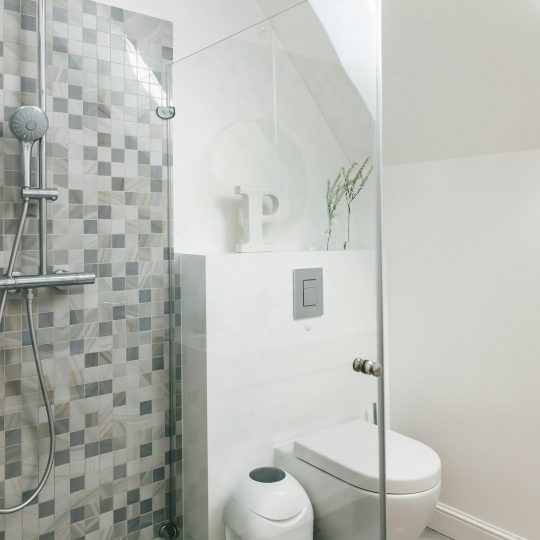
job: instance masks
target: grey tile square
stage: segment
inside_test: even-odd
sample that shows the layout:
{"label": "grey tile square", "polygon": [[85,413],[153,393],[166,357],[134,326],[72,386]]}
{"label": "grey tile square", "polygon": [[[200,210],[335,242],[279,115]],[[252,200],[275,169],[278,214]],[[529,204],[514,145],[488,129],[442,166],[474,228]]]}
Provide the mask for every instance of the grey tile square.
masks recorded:
{"label": "grey tile square", "polygon": [[85,457],[86,459],[97,456],[99,453],[99,447],[98,442],[91,442],[93,443],[89,443],[85,444]]}
{"label": "grey tile square", "polygon": [[53,40],[53,51],[63,53],[68,53],[68,47],[67,40],[63,38],[59,37],[54,37]]}
{"label": "grey tile square", "polygon": [[50,501],[40,502],[39,505],[39,517],[41,518],[49,516],[53,514],[54,514],[55,506],[54,500],[48,500]]}
{"label": "grey tile square", "polygon": [[36,31],[36,17],[23,14],[21,16],[21,28],[22,30],[26,30],[34,32]]}
{"label": "grey tile square", "polygon": [[113,513],[113,519],[114,523],[119,523],[125,521],[127,518],[126,506],[121,508],[115,509]]}
{"label": "grey tile square", "polygon": [[70,522],[71,524],[79,522],[85,519],[85,510],[84,506],[80,506],[70,510]]}
{"label": "grey tile square", "polygon": [[78,85],[71,84],[69,85],[68,86],[68,96],[70,99],[81,100],[83,99],[83,91],[82,87]]}
{"label": "grey tile square", "polygon": [[10,463],[6,463],[4,467],[4,474],[7,481],[11,478],[16,478],[17,476],[21,476],[22,472],[21,466],[21,462],[19,461],[15,461],[17,462]]}
{"label": "grey tile square", "polygon": [[111,17],[114,21],[123,22],[124,20],[124,10],[116,7],[111,7]]}
{"label": "grey tile square", "polygon": [[20,0],[4,0],[4,9],[7,10],[16,12],[20,12],[21,10],[21,4]]}
{"label": "grey tile square", "polygon": [[84,430],[80,430],[78,431],[72,431],[70,434],[70,446],[73,447],[80,446],[80,445],[84,444],[85,438],[84,434]]}
{"label": "grey tile square", "polygon": [[60,450],[55,453],[55,466],[58,467],[62,465],[64,465],[70,462],[70,459],[69,450]]}

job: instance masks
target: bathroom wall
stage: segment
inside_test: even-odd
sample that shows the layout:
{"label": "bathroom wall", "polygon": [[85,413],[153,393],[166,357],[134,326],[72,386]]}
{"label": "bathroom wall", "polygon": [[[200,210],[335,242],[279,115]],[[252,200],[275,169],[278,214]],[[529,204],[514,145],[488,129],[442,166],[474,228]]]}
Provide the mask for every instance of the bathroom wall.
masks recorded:
{"label": "bathroom wall", "polygon": [[540,465],[538,374],[540,297],[538,282],[540,222],[538,99],[540,74],[532,59],[539,45],[540,15],[536,1],[510,6],[506,1],[438,2],[415,0],[406,4],[393,0],[383,3],[384,154],[387,166],[384,171],[384,228],[387,258],[388,326],[389,330],[391,426],[432,446],[441,455],[443,466],[442,503],[432,525],[453,538],[537,538],[538,530],[536,515],[540,501],[536,487]]}
{"label": "bathroom wall", "polygon": [[[350,363],[356,355],[372,357],[375,351],[374,264],[372,253],[368,251],[189,255],[182,256],[182,291],[183,334],[182,351],[184,389],[184,431],[186,435],[184,449],[186,532],[194,538],[205,538],[209,526],[209,540],[221,539],[223,508],[236,482],[253,468],[273,464],[273,445],[339,422],[366,416],[377,396],[376,379],[354,375]],[[324,275],[324,314],[321,318],[293,320],[293,268],[322,267]]]}
{"label": "bathroom wall", "polygon": [[[540,435],[531,426],[537,424],[540,399],[535,385],[540,375],[537,361],[540,345],[536,324],[540,316],[540,290],[536,283],[539,269],[540,195],[537,173],[540,162],[539,150],[388,167],[385,171],[385,205],[392,216],[387,225],[388,280],[391,374],[390,389],[391,423],[394,428],[431,445],[440,454],[443,465],[443,487],[441,500],[444,504],[524,538],[534,538],[537,530],[536,513],[540,500],[536,487],[540,465]],[[460,538],[454,530],[441,530]]]}
{"label": "bathroom wall", "polygon": [[[87,538],[156,538],[159,525],[166,519],[169,443],[166,433],[168,414],[168,274],[166,221],[167,195],[163,125],[152,112],[165,97],[160,84],[165,64],[172,56],[172,26],[168,22],[84,0],[51,0],[48,4],[48,112],[51,125],[47,137],[49,183],[59,190],[59,200],[49,206],[49,249],[51,270],[94,271],[98,276],[95,285],[50,292],[40,290],[36,303],[36,322],[46,378],[55,405],[57,442],[54,470],[37,503],[16,514],[0,518],[0,537],[11,540]],[[0,447],[0,505],[19,503],[21,492],[33,489],[47,456],[46,418],[40,399],[20,294],[11,295],[0,335],[0,404],[2,409]],[[2,118],[0,200],[0,267],[6,264],[20,208],[18,146],[7,125],[10,114],[18,105],[35,103],[36,79],[36,2],[9,1],[0,5]],[[36,272],[37,250],[36,222],[31,218],[16,267],[26,273]]]}

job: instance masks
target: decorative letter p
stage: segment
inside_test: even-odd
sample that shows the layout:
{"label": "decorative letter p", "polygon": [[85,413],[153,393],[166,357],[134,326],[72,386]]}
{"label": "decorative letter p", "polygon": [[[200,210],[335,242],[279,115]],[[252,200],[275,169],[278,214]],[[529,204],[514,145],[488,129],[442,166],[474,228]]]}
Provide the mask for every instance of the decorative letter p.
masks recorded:
{"label": "decorative letter p", "polygon": [[[274,251],[274,245],[264,242],[263,231],[263,225],[269,223],[275,222],[285,218],[286,214],[284,207],[284,203],[285,197],[279,192],[265,188],[235,186],[235,193],[241,196],[242,200],[240,216],[243,230],[243,236],[241,242],[236,245],[236,252],[257,252]],[[267,213],[264,212],[264,198],[270,199],[272,206],[271,210]]]}

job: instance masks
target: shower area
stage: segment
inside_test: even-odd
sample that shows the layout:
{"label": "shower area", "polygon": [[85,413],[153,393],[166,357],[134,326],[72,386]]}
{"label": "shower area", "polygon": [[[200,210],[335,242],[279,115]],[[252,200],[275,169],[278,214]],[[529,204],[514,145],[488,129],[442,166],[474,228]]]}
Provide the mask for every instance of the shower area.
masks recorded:
{"label": "shower area", "polygon": [[156,107],[166,103],[165,71],[172,54],[172,23],[90,1],[5,1],[0,7],[1,106],[2,110],[0,205],[0,313],[1,414],[0,536],[3,540],[79,538],[158,538],[161,526],[169,521],[170,477],[169,333],[170,329],[167,138],[166,125],[155,114]]}

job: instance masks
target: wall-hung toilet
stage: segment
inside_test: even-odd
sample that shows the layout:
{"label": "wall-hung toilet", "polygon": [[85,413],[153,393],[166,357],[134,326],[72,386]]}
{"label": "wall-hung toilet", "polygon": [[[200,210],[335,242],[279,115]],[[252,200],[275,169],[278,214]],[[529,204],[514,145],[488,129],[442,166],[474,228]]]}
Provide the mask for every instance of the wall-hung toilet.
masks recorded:
{"label": "wall-hung toilet", "polygon": [[[309,495],[314,509],[317,540],[379,540],[379,486],[378,439],[377,426],[360,420],[355,420],[318,431],[275,448],[275,459],[276,465],[291,473],[301,484]],[[440,493],[441,465],[439,457],[431,448],[417,441],[392,431],[387,431],[386,441],[387,501],[387,540],[416,540],[430,521]]]}

